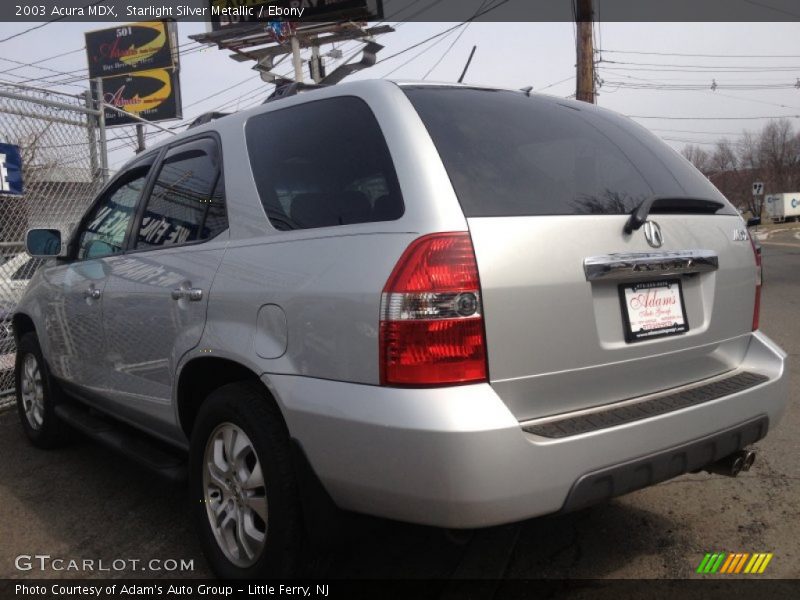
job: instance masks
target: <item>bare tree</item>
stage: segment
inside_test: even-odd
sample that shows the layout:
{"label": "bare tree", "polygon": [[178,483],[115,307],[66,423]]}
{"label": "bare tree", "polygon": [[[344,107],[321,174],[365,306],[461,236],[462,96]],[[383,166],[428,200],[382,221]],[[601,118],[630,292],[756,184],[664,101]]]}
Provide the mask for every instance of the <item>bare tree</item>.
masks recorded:
{"label": "bare tree", "polygon": [[726,138],[717,141],[716,145],[711,157],[710,163],[710,167],[713,172],[735,171],[739,169],[740,165],[739,157],[736,150],[728,139]]}
{"label": "bare tree", "polygon": [[710,154],[699,146],[692,144],[688,144],[682,149],[681,154],[699,170],[705,174],[708,173],[711,160]]}
{"label": "bare tree", "polygon": [[760,132],[744,131],[740,140],[735,143],[725,138],[718,139],[713,151],[709,153],[691,144],[684,147],[681,153],[709,178],[731,202],[756,216],[761,216],[763,196],[752,196],[752,182],[764,181],[767,193],[779,193],[800,189],[800,133],[796,133],[789,119],[775,119],[766,124]]}
{"label": "bare tree", "polygon": [[797,139],[789,119],[781,119],[768,122],[762,131],[758,139],[758,149],[759,161],[762,166],[765,182],[771,190],[789,191],[793,183],[798,165],[798,156]]}

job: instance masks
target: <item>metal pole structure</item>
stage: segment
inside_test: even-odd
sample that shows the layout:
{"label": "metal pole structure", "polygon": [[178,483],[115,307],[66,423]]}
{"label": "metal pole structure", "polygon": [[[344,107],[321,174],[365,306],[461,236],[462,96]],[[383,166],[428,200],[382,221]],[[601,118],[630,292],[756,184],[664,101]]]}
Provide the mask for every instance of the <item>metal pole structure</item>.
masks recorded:
{"label": "metal pole structure", "polygon": [[593,22],[593,13],[592,0],[576,0],[577,45],[576,52],[576,100],[592,103],[596,103],[595,92],[594,61],[592,32]]}
{"label": "metal pole structure", "polygon": [[102,78],[95,78],[95,90],[97,101],[97,109],[99,110],[98,121],[100,144],[100,159],[103,182],[105,183],[108,179],[108,158],[106,132],[103,85]]}
{"label": "metal pole structure", "polygon": [[[99,167],[98,160],[96,127],[97,121],[97,117],[92,114],[86,114],[87,124],[87,132],[90,156],[90,169],[93,177],[97,177]],[[94,104],[91,90],[86,90],[84,93],[87,109],[94,110]]]}
{"label": "metal pole structure", "polygon": [[144,125],[140,123],[137,123],[136,126],[137,147],[136,154],[140,153],[146,149],[145,142],[145,138]]}
{"label": "metal pole structure", "polygon": [[313,44],[312,49],[312,55],[310,64],[311,70],[311,76],[314,82],[314,83],[318,83],[322,80],[320,69],[320,51],[319,46]]}
{"label": "metal pole structure", "polygon": [[303,83],[302,59],[300,52],[300,43],[295,33],[291,37],[291,47],[292,51],[295,81],[298,83]]}
{"label": "metal pole structure", "polygon": [[465,66],[458,80],[458,83],[462,83],[476,51],[477,47],[478,46],[474,45],[471,51]]}

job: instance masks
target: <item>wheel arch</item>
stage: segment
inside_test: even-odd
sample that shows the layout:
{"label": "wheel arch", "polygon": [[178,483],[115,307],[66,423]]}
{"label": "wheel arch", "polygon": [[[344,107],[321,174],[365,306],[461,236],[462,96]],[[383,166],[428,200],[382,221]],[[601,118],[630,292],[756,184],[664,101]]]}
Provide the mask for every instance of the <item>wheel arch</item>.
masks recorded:
{"label": "wheel arch", "polygon": [[12,318],[12,327],[15,343],[18,345],[23,335],[31,332],[36,333],[36,328],[33,319],[27,314],[20,312],[16,312]]}
{"label": "wheel arch", "polygon": [[255,371],[241,363],[228,358],[214,357],[195,357],[187,362],[180,370],[176,388],[176,411],[179,425],[187,438],[191,438],[191,433],[200,407],[211,392],[230,383],[241,382],[252,382],[263,390],[265,401],[274,403],[283,419],[283,426],[286,427],[286,422],[279,404],[274,396]]}

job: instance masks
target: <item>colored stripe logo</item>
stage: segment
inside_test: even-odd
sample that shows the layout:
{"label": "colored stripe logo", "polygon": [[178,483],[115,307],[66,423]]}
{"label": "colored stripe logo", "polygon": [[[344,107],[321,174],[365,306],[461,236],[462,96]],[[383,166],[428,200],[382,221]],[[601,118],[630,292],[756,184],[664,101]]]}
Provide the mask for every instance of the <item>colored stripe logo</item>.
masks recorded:
{"label": "colored stripe logo", "polygon": [[764,572],[767,566],[773,557],[773,553],[733,553],[715,552],[706,554],[695,571],[700,574],[760,574]]}

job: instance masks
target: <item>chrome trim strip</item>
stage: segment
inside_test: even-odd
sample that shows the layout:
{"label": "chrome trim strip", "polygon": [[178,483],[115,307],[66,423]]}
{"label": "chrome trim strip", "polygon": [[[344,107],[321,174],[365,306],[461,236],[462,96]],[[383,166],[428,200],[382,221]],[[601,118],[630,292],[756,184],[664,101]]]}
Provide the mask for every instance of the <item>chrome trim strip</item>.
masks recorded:
{"label": "chrome trim strip", "polygon": [[589,257],[584,260],[584,269],[587,281],[618,280],[628,280],[657,275],[661,276],[710,272],[718,269],[718,255],[712,251],[706,250],[686,250],[649,253],[621,253]]}

